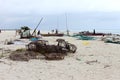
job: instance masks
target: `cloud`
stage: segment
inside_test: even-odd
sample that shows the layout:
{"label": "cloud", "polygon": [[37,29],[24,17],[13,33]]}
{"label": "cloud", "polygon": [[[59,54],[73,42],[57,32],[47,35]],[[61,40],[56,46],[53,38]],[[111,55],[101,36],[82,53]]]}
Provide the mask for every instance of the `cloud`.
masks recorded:
{"label": "cloud", "polygon": [[42,29],[56,28],[57,26],[57,16],[59,19],[59,27],[60,29],[64,29],[66,25],[65,24],[65,13],[67,13],[68,17],[68,24],[69,28],[74,29],[72,30],[77,29],[77,30],[85,28],[87,29],[100,28],[108,28],[115,26],[115,27],[120,25],[120,4],[120,0],[0,0],[0,17],[1,15],[0,22],[0,26],[8,28],[17,28],[24,25],[29,26],[32,28],[34,28],[37,24],[42,16],[44,18],[42,22],[40,25]]}
{"label": "cloud", "polygon": [[91,11],[103,11],[107,12],[108,10],[108,12],[115,11],[120,11],[120,7],[119,9],[120,5],[119,6],[120,2],[119,0],[18,0],[20,1],[16,0],[0,0],[0,7],[1,13],[6,14],[8,13],[13,14],[19,13],[28,14],[32,13],[36,12],[34,13],[45,14],[54,14],[59,13],[72,12],[76,12]]}

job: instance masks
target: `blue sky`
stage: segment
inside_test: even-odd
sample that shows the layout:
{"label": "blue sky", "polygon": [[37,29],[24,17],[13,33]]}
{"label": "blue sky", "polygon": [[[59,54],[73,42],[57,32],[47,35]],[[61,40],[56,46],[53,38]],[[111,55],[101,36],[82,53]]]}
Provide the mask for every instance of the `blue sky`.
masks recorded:
{"label": "blue sky", "polygon": [[96,30],[104,32],[104,31],[113,32],[119,33],[120,27],[120,0],[18,0],[0,0],[0,28],[10,28],[14,29],[15,28],[19,28],[22,26],[29,26],[30,28],[34,28],[38,23],[41,18],[43,17],[43,20],[39,27],[39,29],[44,30],[50,30],[56,28],[57,28],[60,30],[65,30],[66,28],[66,19],[65,14],[67,14],[68,26],[71,31],[75,31],[90,30],[96,29]]}

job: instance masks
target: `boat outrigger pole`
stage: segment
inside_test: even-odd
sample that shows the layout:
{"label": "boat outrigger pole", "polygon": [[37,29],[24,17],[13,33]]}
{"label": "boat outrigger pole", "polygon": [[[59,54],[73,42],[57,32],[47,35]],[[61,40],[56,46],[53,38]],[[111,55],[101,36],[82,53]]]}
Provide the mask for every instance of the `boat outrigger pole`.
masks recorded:
{"label": "boat outrigger pole", "polygon": [[42,22],[43,18],[42,17],[38,24],[34,30],[32,34],[33,35],[36,31],[41,22]]}

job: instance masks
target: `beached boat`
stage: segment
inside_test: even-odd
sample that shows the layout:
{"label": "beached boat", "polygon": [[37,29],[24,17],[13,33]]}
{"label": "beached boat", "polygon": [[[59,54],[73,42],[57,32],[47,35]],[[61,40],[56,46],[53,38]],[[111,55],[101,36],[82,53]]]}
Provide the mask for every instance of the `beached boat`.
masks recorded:
{"label": "beached boat", "polygon": [[62,33],[55,34],[51,34],[47,33],[49,34],[40,34],[43,36],[58,36],[61,37],[65,35]]}
{"label": "beached boat", "polygon": [[111,35],[110,37],[110,35],[108,36],[104,36],[103,39],[105,43],[109,43],[120,44],[120,36],[115,34]]}
{"label": "beached boat", "polygon": [[86,32],[79,32],[78,35],[79,35],[83,34],[81,35],[92,36],[102,36],[106,34],[104,33],[98,33]]}
{"label": "beached boat", "polygon": [[75,34],[71,36],[74,37],[80,40],[95,40],[95,38],[91,36],[88,36],[79,34]]}
{"label": "beached boat", "polygon": [[110,40],[106,40],[105,43],[109,43],[120,44],[120,41],[116,41]]}

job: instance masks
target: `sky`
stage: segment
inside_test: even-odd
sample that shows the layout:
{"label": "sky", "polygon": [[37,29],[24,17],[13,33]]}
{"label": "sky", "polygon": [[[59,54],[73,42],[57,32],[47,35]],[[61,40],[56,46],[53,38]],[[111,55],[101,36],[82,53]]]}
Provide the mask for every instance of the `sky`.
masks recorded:
{"label": "sky", "polygon": [[[38,29],[45,30],[49,30],[56,29],[56,28],[60,30],[66,30],[66,23],[67,23],[68,29],[71,31],[78,31],[91,30],[95,29],[100,32],[104,32],[104,31],[108,32],[112,32],[119,33],[120,27],[120,0],[0,0],[0,28],[12,29],[16,29],[21,27],[22,26],[28,26],[32,29],[34,29],[37,25],[42,17],[43,17],[43,19]],[[67,22],[66,21],[67,18]]]}

